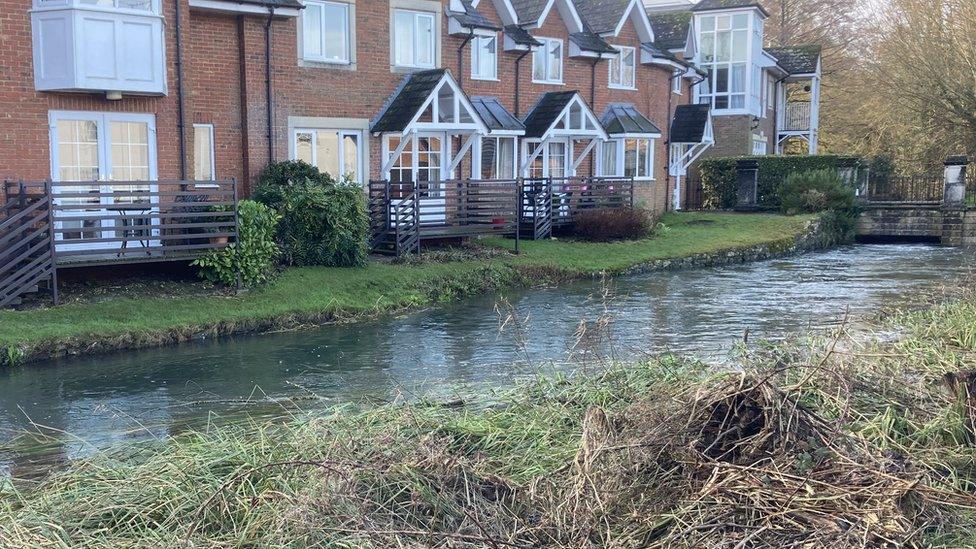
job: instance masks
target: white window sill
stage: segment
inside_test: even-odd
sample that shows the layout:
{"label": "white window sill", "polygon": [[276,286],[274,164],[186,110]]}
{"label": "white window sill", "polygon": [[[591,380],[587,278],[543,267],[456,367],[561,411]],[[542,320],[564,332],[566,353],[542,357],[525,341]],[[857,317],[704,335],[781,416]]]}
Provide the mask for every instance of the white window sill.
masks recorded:
{"label": "white window sill", "polygon": [[564,81],[542,81],[533,79],[532,82],[533,84],[546,85],[557,85],[561,86],[565,85]]}
{"label": "white window sill", "polygon": [[498,82],[501,80],[500,79],[496,77],[491,78],[483,77],[472,75],[470,79],[478,81]]}
{"label": "white window sill", "polygon": [[632,87],[617,85],[610,84],[607,88],[617,90],[631,91],[635,91],[637,90],[636,86]]}
{"label": "white window sill", "polygon": [[299,61],[299,66],[306,68],[316,68],[351,71],[356,71],[357,67],[356,63],[339,61],[328,61],[313,59],[301,58]]}

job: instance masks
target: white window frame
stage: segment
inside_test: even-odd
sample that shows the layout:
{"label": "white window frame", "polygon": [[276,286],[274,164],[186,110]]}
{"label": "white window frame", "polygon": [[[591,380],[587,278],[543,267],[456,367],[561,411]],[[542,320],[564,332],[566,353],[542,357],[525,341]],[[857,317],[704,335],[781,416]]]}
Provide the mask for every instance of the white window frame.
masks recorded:
{"label": "white window frame", "polygon": [[[300,45],[302,59],[322,63],[342,65],[347,65],[351,63],[351,53],[352,47],[350,18],[351,12],[351,7],[349,3],[324,0],[305,0],[306,9],[301,10],[299,26],[302,35]],[[325,7],[329,5],[343,8],[344,52],[343,57],[338,59],[325,56],[326,43]],[[320,48],[322,55],[312,55],[306,52],[305,44],[307,39],[304,34],[305,19],[308,13],[307,6],[312,4],[322,6],[322,18],[319,22],[319,30],[321,39]]]}
{"label": "white window frame", "polygon": [[[625,157],[626,142],[629,140],[636,140],[639,142],[646,142],[647,152],[645,163],[646,175],[640,176],[635,175],[634,181],[652,181],[656,180],[654,172],[655,160],[654,162],[655,145],[656,138],[639,135],[630,135],[613,138],[601,146],[605,149],[609,143],[614,143],[615,153],[615,159],[617,168],[616,173],[607,173],[605,162],[605,154],[601,148],[599,173],[604,176],[611,177],[625,177],[626,172]],[[635,173],[639,172],[637,164],[634,167]],[[639,156],[639,154],[635,159],[635,163]]]}
{"label": "white window frame", "polygon": [[204,180],[202,179],[196,178],[196,161],[198,148],[195,136],[195,133],[198,128],[206,129],[209,136],[210,149],[209,151],[211,163],[210,164],[210,172],[209,177],[205,180],[214,181],[216,180],[216,166],[215,143],[215,130],[213,124],[193,124],[194,132],[194,178],[198,180]]}
{"label": "white window frame", "polygon": [[43,0],[34,0],[33,3],[34,8],[60,8],[66,5],[70,8],[81,8],[92,11],[101,11],[140,15],[152,14],[158,16],[161,12],[161,0],[148,0],[148,9],[134,8],[125,6],[123,0],[112,0],[111,5],[85,3],[80,0],[68,0],[64,2],[46,2]]}
{"label": "white window frame", "polygon": [[[564,67],[565,45],[562,39],[543,37],[537,37],[536,39],[543,44],[537,48],[544,52],[543,58],[545,62],[544,72],[547,78],[540,80],[535,77],[537,56],[536,58],[535,51],[532,56],[532,82],[539,84],[556,84],[560,85],[564,83]],[[558,43],[560,47],[560,55],[558,59],[559,75],[559,79],[550,79],[549,76],[552,60],[549,54],[551,43]]]}
{"label": "white window frame", "polygon": [[353,181],[361,184],[368,180],[368,176],[364,171],[365,166],[364,151],[364,134],[362,130],[302,126],[293,128],[290,138],[290,155],[292,159],[298,160],[297,143],[298,135],[304,133],[312,135],[311,145],[312,165],[318,168],[322,173],[327,173],[337,181],[341,181],[347,174],[343,173],[334,173],[319,166],[317,156],[318,151],[317,146],[318,132],[328,132],[337,134],[337,156],[339,164],[336,170],[342,170],[345,157],[345,137],[352,136],[356,138],[357,158],[357,174],[359,181]]}
{"label": "white window frame", "polygon": [[[613,47],[619,51],[608,63],[608,86],[612,89],[619,89],[632,90],[636,89],[637,71],[637,57],[636,48],[628,46],[619,46],[615,45]],[[631,55],[632,65],[630,66],[631,78],[633,84],[629,86],[624,83],[624,66],[622,62],[624,52],[629,52]],[[614,82],[613,77],[613,66],[615,62],[619,64],[620,68],[619,72],[620,78],[619,82]]]}
{"label": "white window frame", "polygon": [[[517,135],[489,135],[481,138],[482,141],[481,150],[484,151],[484,141],[494,141],[494,154],[492,170],[498,180],[513,179],[518,178],[519,161],[519,139]],[[499,153],[501,141],[506,141],[511,142],[512,146],[511,150],[512,156],[512,169],[510,173],[506,174],[501,174],[501,156]],[[482,168],[487,167],[483,165]]]}
{"label": "white window frame", "polygon": [[[497,34],[493,33],[484,35],[475,35],[471,42],[471,78],[475,80],[498,81],[498,64],[499,42]],[[492,61],[492,74],[488,75],[480,74],[481,64],[482,42],[494,41],[495,45],[495,52]]]}
{"label": "white window frame", "polygon": [[[698,65],[709,77],[701,86],[696,87],[696,102],[709,104],[716,113],[723,114],[749,113],[752,109],[751,98],[755,95],[753,73],[757,68],[753,60],[753,36],[759,29],[756,22],[757,18],[752,13],[730,12],[700,15],[697,20],[698,34]],[[729,59],[719,61],[715,55],[712,59],[706,59],[706,55],[718,54],[719,48],[718,38],[719,32],[729,32]],[[745,34],[745,44],[744,58],[737,60],[734,49],[736,30]],[[742,85],[742,91],[732,91],[733,67],[743,66]],[[723,69],[727,70],[726,91],[718,92],[716,88],[718,71]],[[745,28],[734,28],[735,18],[739,16],[746,16]],[[712,35],[712,51],[708,52],[705,47],[705,35]],[[733,107],[733,96],[741,97],[742,105]],[[718,98],[724,98],[727,106],[721,107],[717,106]],[[705,30],[704,23],[707,19],[712,21],[710,30]],[[728,28],[719,28],[720,21],[728,23]]]}
{"label": "white window frame", "polygon": [[[542,178],[546,178],[553,177],[551,167],[551,163],[552,159],[550,154],[552,145],[557,144],[563,145],[565,153],[564,168],[564,175],[555,178],[558,179],[570,178],[576,175],[574,165],[574,153],[573,140],[567,137],[563,138],[551,138],[546,140],[546,144],[533,161],[541,159],[543,168]],[[528,156],[542,143],[542,139],[522,139],[522,162],[524,163]],[[525,167],[525,177],[537,177],[535,176],[530,176],[531,164]]]}
{"label": "white window frame", "polygon": [[[426,69],[435,67],[437,63],[437,46],[439,31],[435,14],[431,12],[397,8],[393,10],[394,20],[392,26],[393,31],[391,43],[394,49],[393,57],[394,65],[398,67],[411,68],[419,68]],[[412,33],[414,49],[413,50],[413,59],[408,62],[402,62],[399,58],[399,54],[396,50],[397,39],[396,34],[396,23],[395,19],[398,14],[410,14],[413,18]],[[429,51],[430,63],[419,63],[417,60],[421,45],[418,30],[419,26],[418,21],[424,18],[429,19],[431,24],[431,41],[429,45]]]}
{"label": "white window frame", "polygon": [[682,86],[683,74],[680,72],[678,72],[673,75],[672,88],[672,93],[676,95],[682,95]]}

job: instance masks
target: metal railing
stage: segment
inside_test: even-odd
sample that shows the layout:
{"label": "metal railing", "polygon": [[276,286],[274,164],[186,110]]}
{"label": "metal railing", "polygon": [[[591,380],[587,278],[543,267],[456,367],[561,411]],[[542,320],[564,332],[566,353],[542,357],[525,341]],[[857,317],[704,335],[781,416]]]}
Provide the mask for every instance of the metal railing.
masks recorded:
{"label": "metal railing", "polygon": [[887,175],[881,177],[869,176],[866,192],[861,198],[869,202],[896,202],[933,203],[942,202],[945,188],[944,175],[939,174]]}
{"label": "metal railing", "polygon": [[782,131],[806,131],[810,129],[811,123],[811,102],[787,102],[782,123]]}

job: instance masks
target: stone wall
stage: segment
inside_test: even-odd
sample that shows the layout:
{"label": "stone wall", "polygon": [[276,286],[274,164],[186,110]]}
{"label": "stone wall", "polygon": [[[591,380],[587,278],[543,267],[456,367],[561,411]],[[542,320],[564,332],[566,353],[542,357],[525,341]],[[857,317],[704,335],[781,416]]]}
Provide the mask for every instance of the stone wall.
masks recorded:
{"label": "stone wall", "polygon": [[942,235],[943,213],[941,209],[910,204],[891,204],[882,206],[873,206],[864,210],[859,216],[856,231],[857,236],[882,237],[929,238],[940,239]]}

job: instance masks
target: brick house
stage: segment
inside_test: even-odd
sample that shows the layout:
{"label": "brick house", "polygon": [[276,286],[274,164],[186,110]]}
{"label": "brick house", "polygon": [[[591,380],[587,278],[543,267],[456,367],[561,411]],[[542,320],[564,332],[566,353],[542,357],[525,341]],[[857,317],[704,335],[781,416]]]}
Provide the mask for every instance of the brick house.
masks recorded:
{"label": "brick house", "polygon": [[[300,158],[335,176],[366,183],[373,179],[397,186],[396,196],[418,193],[431,223],[446,219],[447,181],[588,178],[599,176],[632,181],[632,199],[658,211],[682,206],[675,189],[689,164],[709,147],[731,153],[753,134],[745,120],[766,103],[752,88],[747,110],[724,108],[719,88],[711,94],[707,77],[728,79],[728,71],[699,53],[707,21],[745,18],[761,39],[762,8],[729,0],[704,0],[685,16],[647,10],[636,0],[0,0],[0,180],[53,181],[49,189],[72,189],[53,203],[63,212],[53,231],[58,248],[83,253],[87,242],[118,239],[123,230],[104,230],[150,223],[124,238],[162,245],[160,203],[142,209],[127,207],[143,196],[189,200],[210,187],[192,182],[237,181],[236,195],[246,195],[268,162]],[[760,52],[761,42],[751,51],[766,78],[795,76],[788,64],[809,64],[802,52]],[[572,191],[568,182],[553,193],[564,203],[595,192],[592,180]],[[606,183],[607,193],[619,193],[624,183]],[[669,138],[672,127],[680,129],[681,142]],[[815,151],[816,128],[805,135]],[[120,191],[134,196],[120,202]]]}

